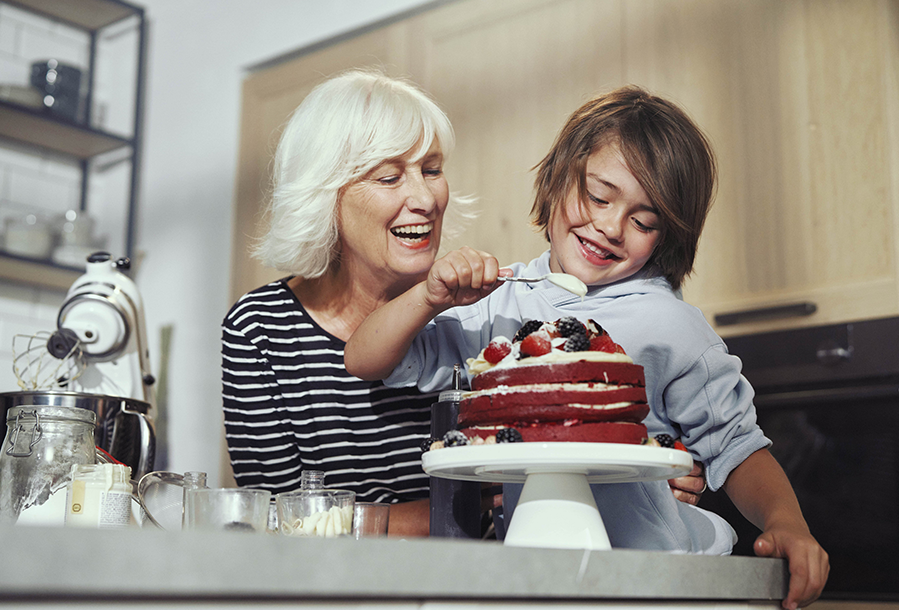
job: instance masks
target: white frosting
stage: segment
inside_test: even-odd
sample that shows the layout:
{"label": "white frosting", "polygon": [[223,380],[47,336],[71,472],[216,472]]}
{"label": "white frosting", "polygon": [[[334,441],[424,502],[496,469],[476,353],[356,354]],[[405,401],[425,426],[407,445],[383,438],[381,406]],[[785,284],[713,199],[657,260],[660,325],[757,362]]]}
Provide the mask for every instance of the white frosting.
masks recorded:
{"label": "white frosting", "polygon": [[543,392],[564,391],[604,392],[632,387],[627,385],[619,386],[593,382],[594,383],[556,383],[534,384],[511,386],[502,385],[486,390],[467,392],[462,395],[462,398],[471,398],[486,394],[492,395],[505,394]]}
{"label": "white frosting", "polygon": [[483,351],[475,358],[469,358],[467,362],[469,371],[473,376],[496,367],[500,368],[544,365],[552,363],[568,363],[581,361],[596,362],[614,362],[633,363],[632,358],[622,353],[613,353],[597,351],[566,352],[555,348],[550,352],[541,356],[524,358],[520,360],[515,359],[518,343],[513,351],[497,364],[490,363],[483,358]]}
{"label": "white frosting", "polygon": [[583,300],[588,290],[587,286],[580,280],[576,277],[565,273],[550,273],[545,276],[546,280],[578,296]]}

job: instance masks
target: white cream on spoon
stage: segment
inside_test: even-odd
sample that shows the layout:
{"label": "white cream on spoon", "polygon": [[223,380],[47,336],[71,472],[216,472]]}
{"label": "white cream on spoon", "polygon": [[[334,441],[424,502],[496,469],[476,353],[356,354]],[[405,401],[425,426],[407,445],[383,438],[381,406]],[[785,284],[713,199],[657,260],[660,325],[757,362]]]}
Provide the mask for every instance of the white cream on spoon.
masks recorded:
{"label": "white cream on spoon", "polygon": [[535,283],[541,281],[546,280],[578,296],[583,300],[588,290],[587,286],[580,280],[576,277],[565,273],[549,273],[543,276],[535,278],[509,277],[499,277],[498,280],[503,281],[517,281],[529,283]]}

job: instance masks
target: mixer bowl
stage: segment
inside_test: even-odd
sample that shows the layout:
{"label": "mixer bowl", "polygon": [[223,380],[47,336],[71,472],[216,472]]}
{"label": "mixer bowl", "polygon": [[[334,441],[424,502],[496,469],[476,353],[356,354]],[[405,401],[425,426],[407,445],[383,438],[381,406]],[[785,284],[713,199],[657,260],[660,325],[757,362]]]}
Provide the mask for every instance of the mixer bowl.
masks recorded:
{"label": "mixer bowl", "polygon": [[0,393],[0,421],[5,422],[8,409],[19,406],[57,406],[88,409],[97,415],[96,444],[117,460],[132,468],[132,478],[138,480],[145,474],[152,471],[155,454],[155,433],[152,421],[149,415],[150,403],[130,398],[61,391],[26,391]]}

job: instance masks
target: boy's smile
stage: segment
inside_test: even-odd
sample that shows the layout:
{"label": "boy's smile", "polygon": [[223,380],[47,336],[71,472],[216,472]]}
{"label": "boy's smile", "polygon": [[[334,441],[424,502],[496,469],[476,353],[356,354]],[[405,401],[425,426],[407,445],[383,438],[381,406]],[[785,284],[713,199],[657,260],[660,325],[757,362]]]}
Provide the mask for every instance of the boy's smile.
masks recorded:
{"label": "boy's smile", "polygon": [[630,171],[620,152],[617,144],[612,143],[595,150],[588,158],[586,166],[586,188],[589,200],[580,202],[577,187],[572,188],[565,202],[554,212],[549,224],[551,247],[550,266],[552,271],[572,274],[588,285],[604,285],[630,277],[642,268],[650,258],[660,238],[661,221],[647,194]]}

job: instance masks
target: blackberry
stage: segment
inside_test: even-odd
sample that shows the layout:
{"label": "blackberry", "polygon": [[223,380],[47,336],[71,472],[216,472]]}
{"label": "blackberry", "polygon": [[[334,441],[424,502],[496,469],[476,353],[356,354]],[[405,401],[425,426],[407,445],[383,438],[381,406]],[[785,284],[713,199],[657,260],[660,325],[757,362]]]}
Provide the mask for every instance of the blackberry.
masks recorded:
{"label": "blackberry", "polygon": [[444,436],[443,440],[445,447],[465,446],[470,444],[469,440],[461,431],[455,430],[449,430]]}
{"label": "blackberry", "polygon": [[563,337],[570,337],[576,335],[586,335],[586,327],[578,320],[571,316],[566,316],[556,321],[555,326],[559,333]]}
{"label": "blackberry", "polygon": [[518,342],[522,340],[527,336],[541,328],[543,324],[543,322],[539,320],[530,320],[522,325],[513,338],[513,342]]}
{"label": "blackberry", "polygon": [[668,434],[659,434],[654,437],[661,447],[668,448],[674,448],[674,439]]}
{"label": "blackberry", "polygon": [[590,341],[585,334],[577,334],[569,337],[566,341],[563,348],[565,352],[569,352],[590,351]]}
{"label": "blackberry", "polygon": [[435,437],[429,437],[423,441],[420,446],[422,453],[429,451],[432,444],[440,440]]}
{"label": "blackberry", "polygon": [[503,428],[496,432],[496,443],[509,443],[522,442],[523,440],[521,433],[516,428]]}

